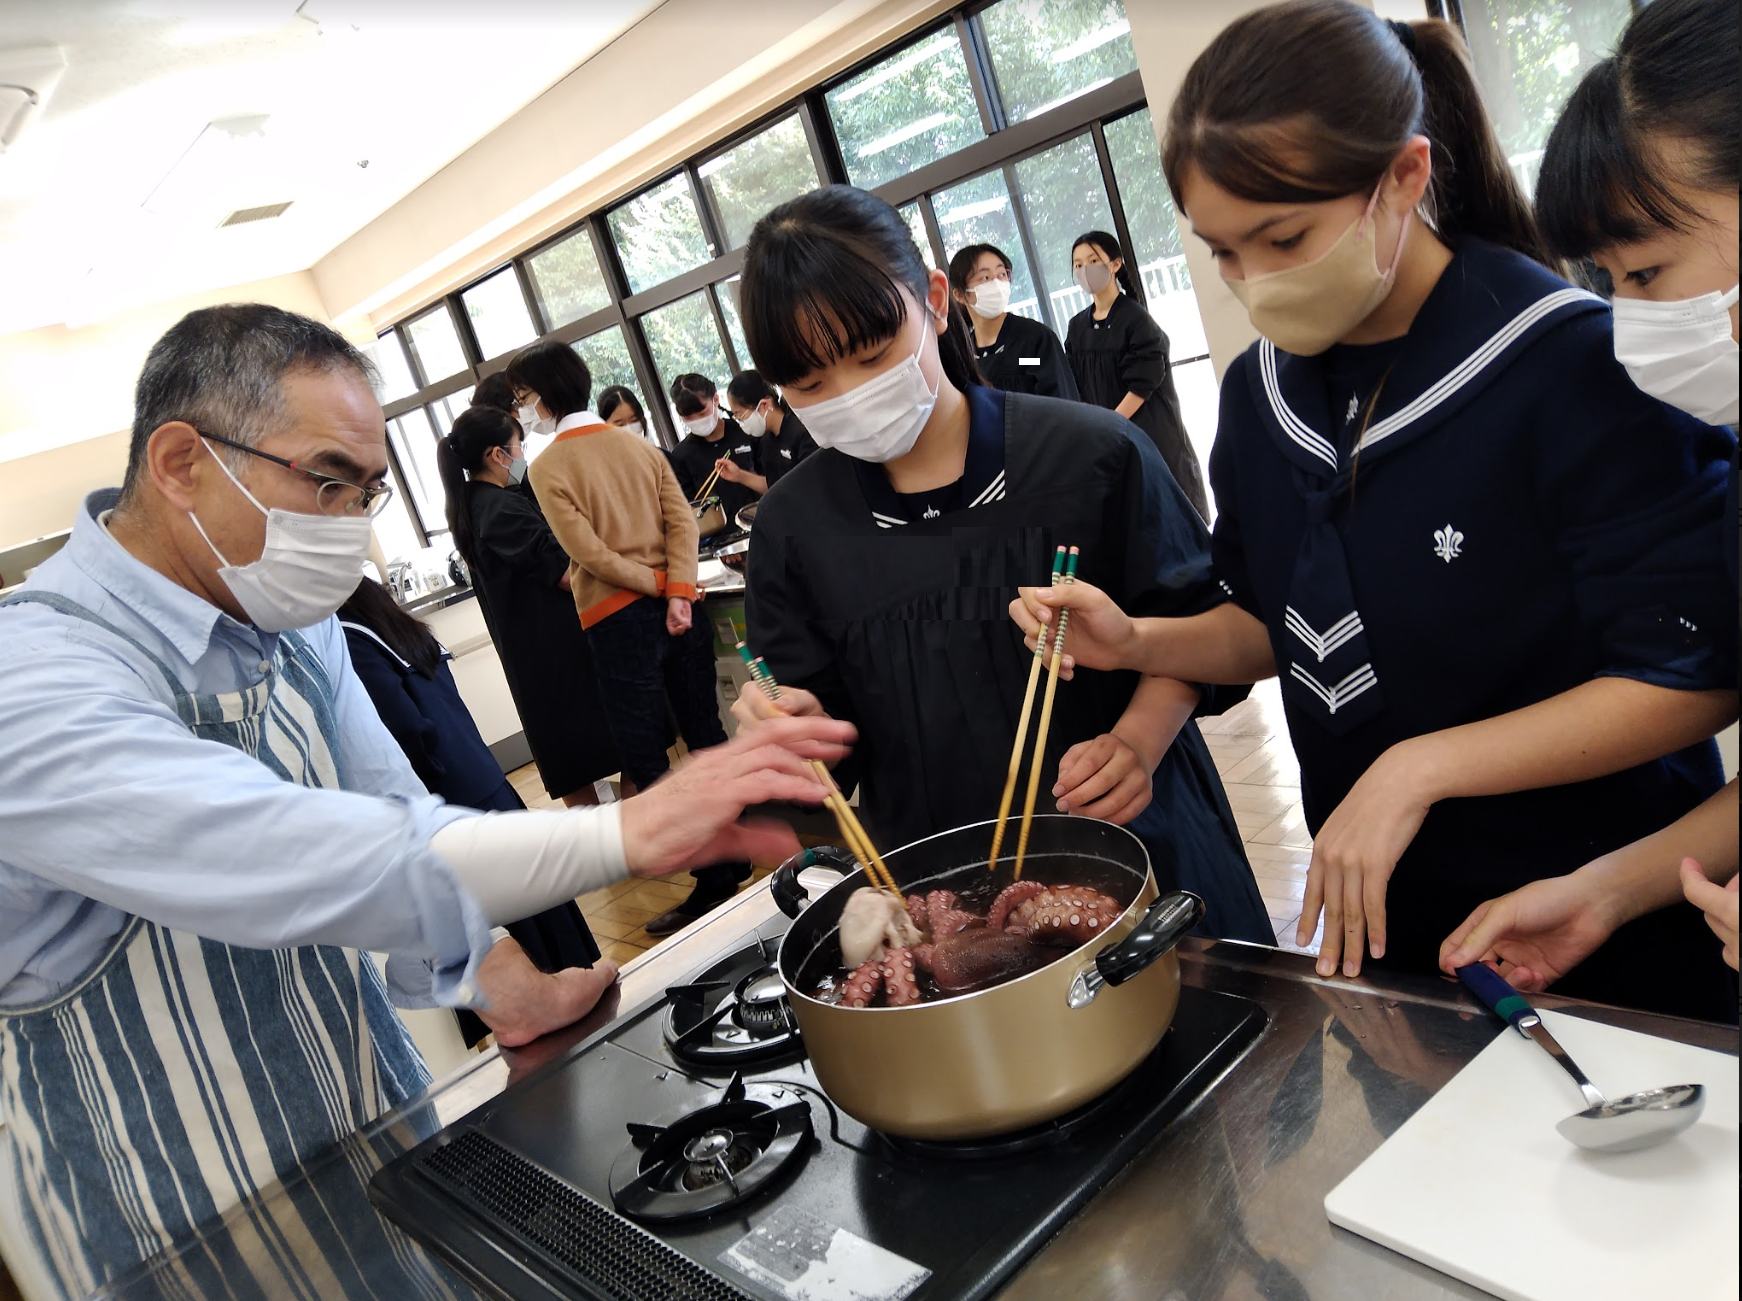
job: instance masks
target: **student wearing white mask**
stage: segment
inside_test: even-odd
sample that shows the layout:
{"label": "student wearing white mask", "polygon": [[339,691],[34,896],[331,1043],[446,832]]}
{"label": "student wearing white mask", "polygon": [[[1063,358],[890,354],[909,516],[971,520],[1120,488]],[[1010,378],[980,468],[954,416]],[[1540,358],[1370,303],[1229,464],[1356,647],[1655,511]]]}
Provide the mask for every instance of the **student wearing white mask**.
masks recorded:
{"label": "student wearing white mask", "polygon": [[[795,838],[734,825],[740,808],[786,789],[804,799],[822,794],[794,753],[736,744],[696,758],[667,784],[607,809],[482,814],[444,804],[424,790],[355,676],[335,611],[358,583],[372,516],[389,496],[386,432],[368,361],[330,327],[263,304],[233,304],[191,312],[154,344],[139,378],[125,484],[87,497],[66,546],[0,605],[0,1043],[10,1152],[0,1182],[66,1296],[87,1296],[153,1254],[190,1244],[254,1192],[335,1156],[360,1127],[423,1090],[431,1077],[391,1004],[475,1008],[509,1047],[568,1023],[598,999],[597,977],[579,970],[540,974],[515,942],[491,930],[628,875],[659,875],[720,858],[797,850]],[[307,1277],[355,1279],[357,1292],[398,1295],[392,1283],[371,1287],[376,1262],[395,1259],[359,1181],[335,1197],[245,1217],[261,1251],[184,1255],[188,1295],[245,1297],[271,1293],[276,1246],[291,1237],[307,1246]],[[390,954],[386,982],[364,949]]]}
{"label": "student wearing white mask", "polygon": [[601,391],[595,401],[598,416],[607,423],[642,437],[649,437],[645,412],[633,391],[623,385],[612,385]]}
{"label": "student wearing white mask", "polygon": [[[1445,21],[1389,22],[1349,0],[1293,0],[1236,18],[1193,64],[1170,111],[1162,162],[1177,205],[1264,337],[1232,364],[1224,379],[1211,479],[1216,490],[1215,571],[1231,601],[1197,618],[1129,620],[1088,587],[1029,594],[1012,611],[1028,630],[1067,604],[1076,661],[1223,683],[1279,674],[1314,848],[1297,940],[1305,944],[1324,915],[1320,973],[1357,975],[1368,959],[1435,973],[1443,939],[1479,902],[1623,846],[1690,811],[1723,785],[1712,734],[1735,716],[1735,598],[1720,557],[1732,438],[1638,392],[1615,357],[1608,305],[1560,279],[1488,123],[1460,35]],[[1574,996],[1733,1021],[1735,994],[1695,912],[1653,914],[1622,927],[1562,988]]]}
{"label": "student wearing white mask", "polygon": [[763,473],[758,475],[739,469],[735,464],[721,463],[721,474],[745,485],[758,494],[764,493],[816,450],[816,446],[802,422],[783,397],[754,369],[736,374],[727,386],[727,401],[734,419],[749,437],[766,440],[760,448]]}
{"label": "student wearing white mask", "polygon": [[716,479],[709,495],[718,497],[729,522],[739,510],[757,500],[759,494],[746,480],[748,476],[763,477],[761,440],[751,438],[735,421],[722,414],[717,388],[712,380],[695,372],[677,376],[670,385],[670,395],[684,435],[671,455],[672,465],[685,492],[693,502],[709,479]]}
{"label": "student wearing white mask", "polygon": [[1012,263],[998,247],[983,243],[966,246],[950,258],[949,273],[952,296],[968,312],[974,335],[976,361],[986,383],[1008,392],[1023,392],[1076,400],[1080,394],[1060,339],[1044,324],[1010,312]]}
{"label": "student wearing white mask", "polygon": [[1083,401],[1115,410],[1143,430],[1154,443],[1186,495],[1205,519],[1209,513],[1203,471],[1183,425],[1172,375],[1169,339],[1139,300],[1137,283],[1116,236],[1104,231],[1089,231],[1076,239],[1071,254],[1074,281],[1093,301],[1073,318],[1067,326],[1065,348]]}
{"label": "student wearing white mask", "polygon": [[[1638,387],[1702,420],[1735,425],[1738,399],[1737,307],[1739,142],[1742,114],[1737,57],[1738,13],[1733,0],[1658,0],[1631,21],[1611,57],[1587,73],[1548,140],[1537,190],[1537,212],[1546,240],[1560,256],[1593,262],[1613,293],[1615,353]],[[1520,989],[1538,991],[1566,977],[1619,927],[1654,909],[1694,905],[1703,911],[1730,967],[1737,967],[1738,786],[1733,779],[1721,792],[1666,828],[1578,867],[1483,904],[1445,941],[1443,967],[1488,959]],[[1737,536],[1727,529],[1720,540],[1735,582]],[[1727,521],[1736,522],[1736,464],[1732,461]]]}
{"label": "student wearing white mask", "polygon": [[[783,686],[781,708],[854,720],[863,731],[854,763],[837,771],[843,788],[860,787],[862,817],[877,843],[891,847],[996,815],[1031,661],[1002,611],[1018,584],[1044,580],[1059,544],[1079,546],[1081,573],[1117,588],[1126,600],[1154,613],[1192,614],[1224,600],[1209,571],[1206,529],[1146,437],[1118,415],[1086,405],[973,384],[967,330],[950,322],[948,277],[926,267],[900,214],[860,189],[833,185],[780,205],[760,221],[747,241],[740,295],[746,336],[760,375],[777,383],[820,447],[765,498],[755,521],[747,578],[748,642]],[[1147,844],[1159,881],[1193,890],[1208,900],[1207,932],[1269,944],[1274,936],[1224,793],[1193,715],[1218,712],[1238,698],[1184,681],[1125,673],[1094,675],[1058,697],[1044,762],[1048,786],[1041,805],[1126,825]],[[752,686],[735,711],[753,736]]]}

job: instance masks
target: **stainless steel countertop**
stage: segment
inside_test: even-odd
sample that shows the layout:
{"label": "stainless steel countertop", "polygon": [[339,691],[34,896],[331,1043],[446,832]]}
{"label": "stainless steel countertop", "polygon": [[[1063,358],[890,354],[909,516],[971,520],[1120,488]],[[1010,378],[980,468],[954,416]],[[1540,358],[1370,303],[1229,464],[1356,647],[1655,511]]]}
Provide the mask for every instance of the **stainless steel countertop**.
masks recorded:
{"label": "stainless steel countertop", "polygon": [[[1054,1301],[1067,1296],[1119,1301],[1175,1301],[1266,1297],[1278,1301],[1477,1298],[1487,1295],[1328,1223],[1322,1198],[1504,1027],[1455,985],[1425,977],[1386,976],[1349,981],[1317,978],[1309,958],[1245,945],[1188,940],[1181,948],[1186,982],[1252,998],[1271,1018],[1259,1041],[1197,1105],[1164,1133],[1029,1262],[999,1295],[1001,1301]],[[626,967],[618,990],[586,1020],[523,1050],[485,1053],[358,1137],[371,1169],[499,1093],[510,1083],[740,944],[775,911],[764,883]],[[1540,996],[1540,1005],[1734,1054],[1734,1029]],[[102,1295],[128,1299],[158,1296],[153,1280],[174,1263],[165,1256]],[[354,1178],[347,1163],[335,1159],[305,1177],[319,1187]],[[263,1209],[287,1203],[295,1189],[279,1186],[262,1196]],[[288,1282],[270,1298],[299,1296]],[[245,1220],[243,1207],[226,1224]]]}

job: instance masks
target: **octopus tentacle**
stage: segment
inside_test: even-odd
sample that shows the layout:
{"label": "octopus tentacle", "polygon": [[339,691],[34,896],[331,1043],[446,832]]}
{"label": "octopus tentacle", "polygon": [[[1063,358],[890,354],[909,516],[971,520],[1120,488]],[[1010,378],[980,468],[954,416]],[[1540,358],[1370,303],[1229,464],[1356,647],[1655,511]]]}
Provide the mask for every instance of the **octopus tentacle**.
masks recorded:
{"label": "octopus tentacle", "polygon": [[925,942],[912,946],[910,951],[913,955],[916,967],[920,970],[930,974],[933,970],[933,955],[935,946],[929,942]]}
{"label": "octopus tentacle", "polygon": [[929,912],[929,936],[935,943],[962,931],[981,924],[981,919],[960,907],[958,896],[952,891],[939,889],[929,892],[925,899]]}
{"label": "octopus tentacle", "polygon": [[915,926],[923,933],[929,933],[930,923],[930,912],[925,898],[917,894],[910,894],[904,898],[909,915]]}
{"label": "octopus tentacle", "polygon": [[1059,887],[1043,891],[1024,902],[1011,914],[1012,929],[1022,929],[1031,942],[1052,945],[1076,945],[1094,939],[1111,927],[1124,910],[1118,901],[1098,891],[1080,887]]}
{"label": "octopus tentacle", "polygon": [[886,1002],[889,1007],[899,1007],[917,1004],[922,1000],[915,976],[916,959],[913,950],[908,948],[886,949],[881,972],[885,986]]}
{"label": "octopus tentacle", "polygon": [[841,1006],[859,1008],[870,1007],[884,985],[884,955],[880,953],[858,967],[848,978],[841,1001]]}
{"label": "octopus tentacle", "polygon": [[1006,888],[998,895],[992,904],[987,919],[987,928],[994,931],[1004,930],[1010,912],[1024,902],[1044,892],[1048,888],[1042,882],[1032,881],[1018,881]]}

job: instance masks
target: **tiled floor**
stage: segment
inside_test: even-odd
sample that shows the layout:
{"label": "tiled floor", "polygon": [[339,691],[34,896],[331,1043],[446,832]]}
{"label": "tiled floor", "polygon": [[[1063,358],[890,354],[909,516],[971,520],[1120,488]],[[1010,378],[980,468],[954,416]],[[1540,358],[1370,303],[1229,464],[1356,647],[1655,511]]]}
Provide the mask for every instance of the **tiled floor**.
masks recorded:
{"label": "tiled floor", "polygon": [[[1292,951],[1317,951],[1319,936],[1304,950],[1293,942],[1310,858],[1311,839],[1305,827],[1300,800],[1298,767],[1287,738],[1278,683],[1273,680],[1255,687],[1249,699],[1220,717],[1203,720],[1201,727],[1222,776],[1254,873],[1277,931],[1277,944]],[[660,942],[642,929],[645,922],[686,898],[691,883],[683,874],[669,881],[628,881],[581,897],[578,902],[607,957],[625,963]],[[535,768],[529,764],[509,776],[529,807],[549,807],[552,803],[542,788]],[[758,864],[754,880],[769,874],[776,864]]]}

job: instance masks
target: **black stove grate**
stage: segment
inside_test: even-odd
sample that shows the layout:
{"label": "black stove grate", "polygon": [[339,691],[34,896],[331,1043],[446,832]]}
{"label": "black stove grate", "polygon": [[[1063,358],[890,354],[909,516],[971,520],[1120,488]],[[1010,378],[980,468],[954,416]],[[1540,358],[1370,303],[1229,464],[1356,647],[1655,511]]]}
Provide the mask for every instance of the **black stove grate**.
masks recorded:
{"label": "black stove grate", "polygon": [[440,1184],[573,1273],[582,1285],[616,1301],[755,1301],[750,1296],[482,1133],[470,1129],[429,1153],[421,1163],[423,1174]]}

